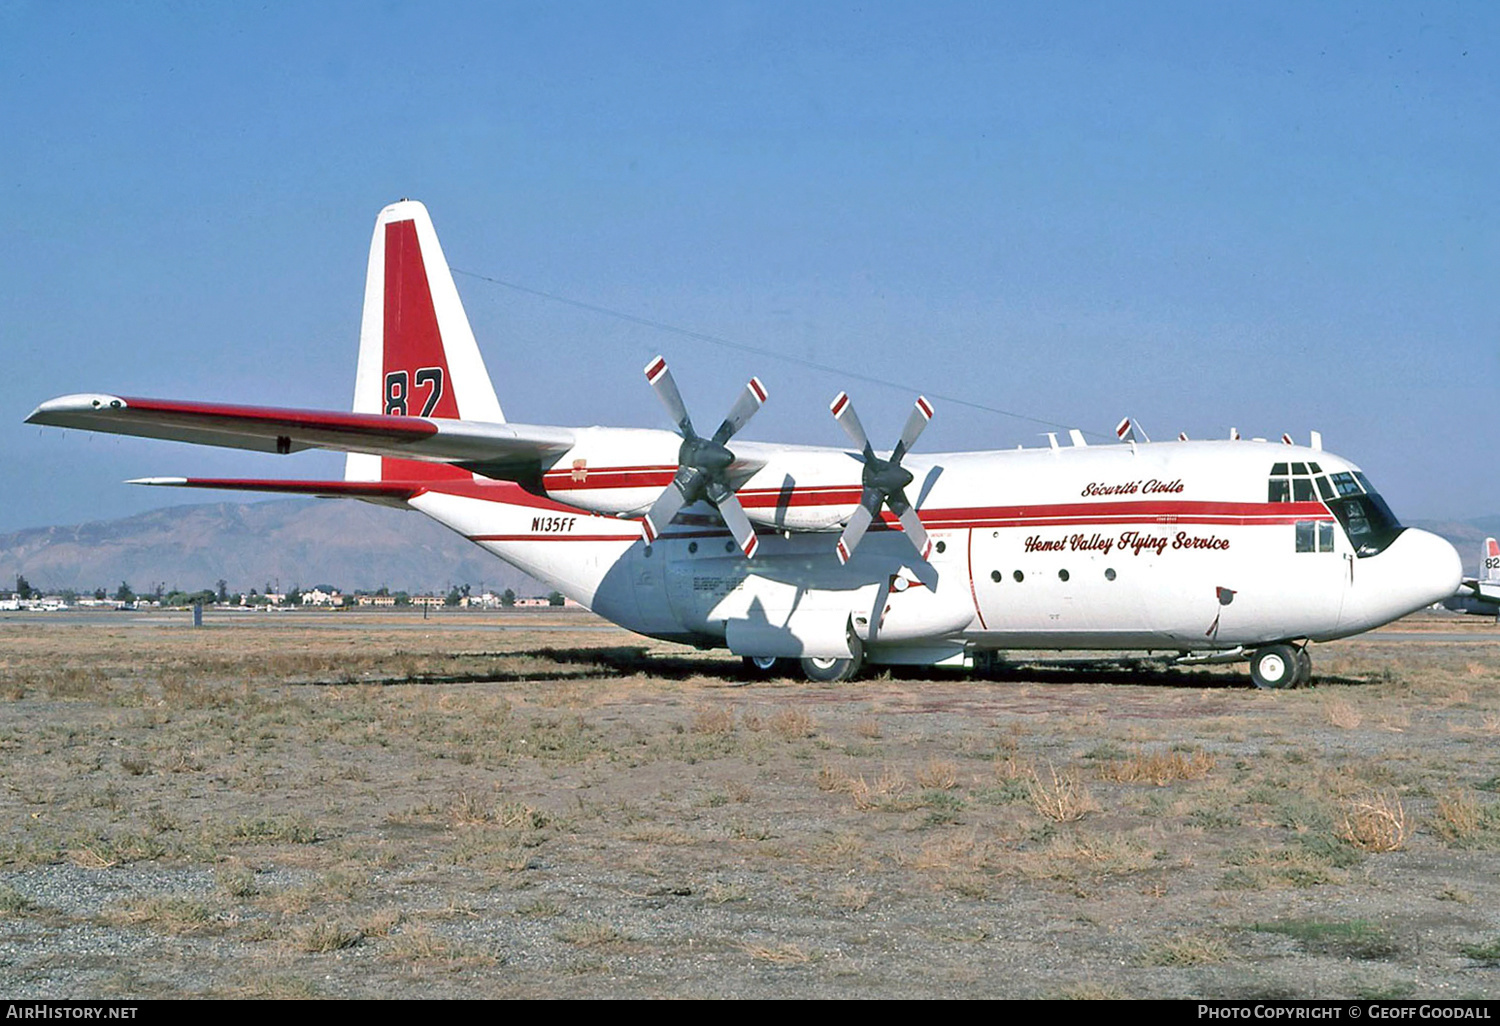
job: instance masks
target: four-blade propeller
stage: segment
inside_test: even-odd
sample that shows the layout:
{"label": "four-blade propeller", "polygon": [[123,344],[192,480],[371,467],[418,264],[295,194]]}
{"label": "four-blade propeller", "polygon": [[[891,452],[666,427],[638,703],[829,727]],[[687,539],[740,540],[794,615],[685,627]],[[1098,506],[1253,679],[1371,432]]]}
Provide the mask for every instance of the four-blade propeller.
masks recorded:
{"label": "four-blade propeller", "polygon": [[643,532],[647,543],[653,542],[683,506],[702,500],[715,506],[746,558],[753,556],[758,546],[755,532],[729,481],[728,473],[736,458],[725,444],[743,427],[766,400],[767,392],[758,378],[753,377],[712,438],[703,438],[696,433],[665,359],[659,355],[645,367],[646,377],[674,421],[683,440],[679,450],[679,465],[672,482],[652,506],[643,520]]}
{"label": "four-blade propeller", "polygon": [[860,503],[851,516],[836,546],[840,563],[847,563],[883,503],[896,516],[921,559],[926,560],[931,550],[931,544],[916,510],[908,500],[903,489],[913,481],[913,475],[900,465],[933,415],[933,407],[924,397],[918,396],[913,410],[889,459],[882,459],[877,456],[854,410],[852,402],[845,392],[840,392],[831,403],[830,410],[857,448],[861,450],[864,463]]}

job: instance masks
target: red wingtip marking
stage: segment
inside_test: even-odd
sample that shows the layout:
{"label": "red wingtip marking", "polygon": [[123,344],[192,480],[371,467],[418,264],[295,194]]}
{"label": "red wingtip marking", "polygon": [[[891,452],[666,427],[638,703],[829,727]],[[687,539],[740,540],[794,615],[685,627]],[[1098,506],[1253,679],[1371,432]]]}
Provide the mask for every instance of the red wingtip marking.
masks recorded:
{"label": "red wingtip marking", "polygon": [[921,557],[924,561],[927,560],[932,550],[932,544],[930,539],[925,546],[921,554]]}
{"label": "red wingtip marking", "polygon": [[841,564],[847,564],[850,555],[846,546],[842,538],[837,542],[836,551]]}
{"label": "red wingtip marking", "polygon": [[644,537],[648,544],[654,542],[656,536],[656,532],[648,517],[643,519],[642,524]]}
{"label": "red wingtip marking", "polygon": [[1131,422],[1128,417],[1123,419],[1117,426],[1115,430],[1118,438],[1123,440],[1130,428]]}
{"label": "red wingtip marking", "polygon": [[767,392],[758,377],[751,377],[749,385],[753,392],[761,403],[765,402],[767,398]]}
{"label": "red wingtip marking", "polygon": [[759,546],[758,537],[752,534],[745,547],[744,551],[746,558],[752,558]]}
{"label": "red wingtip marking", "polygon": [[646,366],[645,373],[649,382],[654,383],[656,379],[666,368],[666,362],[664,357],[659,356]]}
{"label": "red wingtip marking", "polygon": [[831,411],[835,417],[841,416],[842,411],[849,401],[847,393],[841,391],[835,398],[830,407]]}
{"label": "red wingtip marking", "polygon": [[1284,433],[1281,437],[1284,444],[1293,446],[1294,442],[1290,435]]}
{"label": "red wingtip marking", "polygon": [[919,396],[916,401],[918,407],[922,412],[925,418],[929,420],[933,417],[933,409],[928,401],[923,396]]}

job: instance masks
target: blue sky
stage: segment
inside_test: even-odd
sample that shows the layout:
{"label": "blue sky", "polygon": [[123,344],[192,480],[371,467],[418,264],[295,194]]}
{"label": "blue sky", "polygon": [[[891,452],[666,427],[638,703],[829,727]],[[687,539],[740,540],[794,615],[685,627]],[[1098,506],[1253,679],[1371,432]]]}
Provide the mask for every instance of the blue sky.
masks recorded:
{"label": "blue sky", "polygon": [[[719,347],[460,275],[458,282],[508,418],[522,422],[666,426],[640,368],[663,351],[699,420],[715,421],[752,372],[772,391],[747,437],[842,445],[826,403],[848,386],[872,435],[894,439],[917,389],[1102,434],[1129,413],[1155,437],[1323,433],[1327,447],[1362,464],[1404,518],[1467,517],[1500,512],[1500,479],[1490,455],[1499,369],[1500,9],[1491,4],[654,4],[0,4],[0,184],[7,199],[0,249],[0,470],[8,484],[0,530],[117,516],[186,499],[117,483],[144,474],[337,477],[341,458],[318,453],[281,458],[28,427],[20,422],[45,397],[87,390],[344,409],[350,404],[366,250],[375,212],[401,196],[426,202],[454,267],[763,349],[768,356]],[[1038,423],[940,401],[924,450],[1044,445]],[[880,387],[770,356],[812,360],[895,383]]]}

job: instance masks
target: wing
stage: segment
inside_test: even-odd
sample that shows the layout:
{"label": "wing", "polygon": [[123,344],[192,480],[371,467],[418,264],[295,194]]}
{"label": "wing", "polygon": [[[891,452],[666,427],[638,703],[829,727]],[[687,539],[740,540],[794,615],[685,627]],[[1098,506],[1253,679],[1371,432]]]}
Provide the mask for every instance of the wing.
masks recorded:
{"label": "wing", "polygon": [[566,428],[432,418],[266,407],[126,397],[103,394],[82,394],[59,397],[41,404],[26,420],[30,423],[285,454],[311,448],[361,453],[450,464],[498,480],[527,481],[536,477],[574,444],[574,434]]}

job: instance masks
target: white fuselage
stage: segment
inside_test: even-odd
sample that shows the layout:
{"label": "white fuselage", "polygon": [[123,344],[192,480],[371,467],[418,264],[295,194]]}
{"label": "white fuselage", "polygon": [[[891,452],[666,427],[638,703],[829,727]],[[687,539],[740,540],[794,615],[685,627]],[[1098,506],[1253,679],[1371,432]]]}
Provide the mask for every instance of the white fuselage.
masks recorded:
{"label": "white fuselage", "polygon": [[[1367,630],[1452,594],[1461,578],[1458,556],[1443,539],[1409,528],[1362,556],[1325,498],[1330,475],[1351,481],[1355,467],[1325,451],[1253,441],[1184,442],[909,456],[910,493],[935,547],[924,564],[889,518],[878,523],[846,567],[834,555],[835,533],[859,499],[861,463],[852,451],[737,444],[740,457],[761,466],[738,490],[762,542],[754,559],[744,559],[709,507],[689,507],[654,545],[645,545],[633,515],[648,506],[672,479],[677,438],[665,432],[600,429],[577,430],[577,444],[544,477],[545,499],[502,485],[425,492],[411,504],[616,623],[643,634],[728,647],[742,655],[843,657],[859,644],[868,662],[941,662],[981,648],[1115,648],[1202,651],[1302,638],[1323,640]],[[1279,497],[1269,479],[1276,466],[1319,468]]]}

